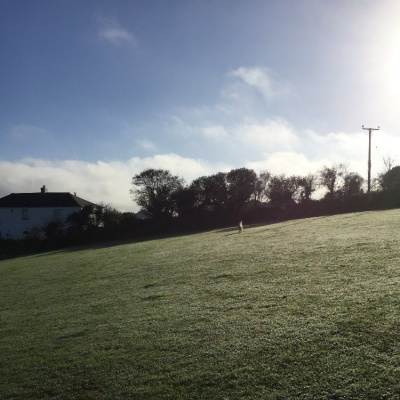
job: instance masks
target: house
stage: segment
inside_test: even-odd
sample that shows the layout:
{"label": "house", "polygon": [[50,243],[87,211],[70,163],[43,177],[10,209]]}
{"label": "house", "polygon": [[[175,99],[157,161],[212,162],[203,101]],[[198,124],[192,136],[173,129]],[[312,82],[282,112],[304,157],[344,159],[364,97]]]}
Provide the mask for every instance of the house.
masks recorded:
{"label": "house", "polygon": [[66,192],[48,192],[46,186],[43,186],[40,192],[30,193],[13,193],[0,199],[0,238],[5,239],[9,238],[14,239],[24,238],[26,234],[34,227],[41,227],[53,220],[57,220],[65,222],[68,216],[73,213],[78,212],[86,206],[95,204]]}

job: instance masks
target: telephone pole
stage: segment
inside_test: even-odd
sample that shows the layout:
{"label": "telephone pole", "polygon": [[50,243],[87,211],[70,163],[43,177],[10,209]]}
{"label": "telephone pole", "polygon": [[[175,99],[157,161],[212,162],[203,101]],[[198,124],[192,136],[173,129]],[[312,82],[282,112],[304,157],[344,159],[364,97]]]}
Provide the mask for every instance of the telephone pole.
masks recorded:
{"label": "telephone pole", "polygon": [[368,161],[368,193],[370,192],[371,182],[371,136],[372,130],[379,130],[380,128],[381,127],[375,128],[364,128],[364,125],[362,125],[362,129],[370,131],[369,132],[369,142]]}

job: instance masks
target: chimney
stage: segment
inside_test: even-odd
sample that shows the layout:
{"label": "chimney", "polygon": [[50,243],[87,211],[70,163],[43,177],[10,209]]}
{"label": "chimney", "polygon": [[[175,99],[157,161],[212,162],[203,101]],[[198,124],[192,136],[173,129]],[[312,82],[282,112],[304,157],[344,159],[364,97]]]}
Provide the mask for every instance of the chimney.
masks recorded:
{"label": "chimney", "polygon": [[41,193],[43,194],[48,192],[48,191],[45,185],[43,185],[43,187],[41,189]]}

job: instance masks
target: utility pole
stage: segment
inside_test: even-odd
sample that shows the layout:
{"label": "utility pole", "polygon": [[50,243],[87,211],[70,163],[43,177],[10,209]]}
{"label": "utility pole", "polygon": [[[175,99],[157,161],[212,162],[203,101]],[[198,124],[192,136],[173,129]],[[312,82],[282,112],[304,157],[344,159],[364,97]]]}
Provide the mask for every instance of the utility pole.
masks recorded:
{"label": "utility pole", "polygon": [[364,128],[364,125],[362,125],[362,129],[370,131],[369,132],[369,142],[368,161],[368,193],[370,192],[371,182],[371,136],[372,130],[379,130],[380,128],[381,127],[375,128]]}

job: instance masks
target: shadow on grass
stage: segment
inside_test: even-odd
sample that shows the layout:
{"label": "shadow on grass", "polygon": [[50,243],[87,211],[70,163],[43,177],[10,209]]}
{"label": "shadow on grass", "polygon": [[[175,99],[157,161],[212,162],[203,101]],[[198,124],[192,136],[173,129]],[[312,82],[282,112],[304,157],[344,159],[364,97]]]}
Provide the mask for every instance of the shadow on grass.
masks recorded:
{"label": "shadow on grass", "polygon": [[[238,234],[240,233],[238,227],[234,226],[236,227],[232,227],[220,229],[215,231],[215,233],[227,233],[227,234],[223,236],[229,236],[233,235]],[[253,224],[245,225],[243,228],[243,233],[247,230],[252,228],[266,226],[266,225],[270,225],[270,223],[260,223],[258,224]]]}
{"label": "shadow on grass", "polygon": [[0,262],[23,257],[43,257],[51,254],[76,252],[106,248],[154,240],[160,240],[176,236],[182,236],[177,234],[171,234],[169,235],[161,235],[138,237],[119,239],[113,239],[101,241],[87,241],[83,240],[82,243],[67,243],[55,245],[42,245],[38,248],[27,249],[25,248],[0,249]]}
{"label": "shadow on grass", "polygon": [[166,239],[197,234],[202,232],[190,232],[178,233],[174,232],[168,234],[168,233],[151,236],[135,237],[122,239],[108,240],[96,242],[77,244],[66,246],[61,248],[51,249],[33,253],[16,255],[14,258],[27,256],[34,257],[43,257],[51,254],[64,253],[69,253],[103,249],[132,244],[153,241],[158,241]]}
{"label": "shadow on grass", "polygon": [[[95,238],[93,241],[84,241],[81,243],[60,244],[53,247],[50,245],[46,248],[34,249],[30,250],[24,249],[2,254],[0,253],[0,262],[23,257],[42,257],[53,254],[62,253],[68,253],[102,249],[131,244],[151,241],[155,241],[177,237],[192,235],[208,232],[212,232],[220,234],[227,233],[223,236],[230,236],[239,234],[238,228],[236,226],[232,227],[224,228],[212,231],[206,230],[163,233],[139,237],[141,236],[121,239],[114,239],[95,242]],[[262,223],[260,224],[245,225],[244,232],[249,228],[264,226],[269,224]]]}
{"label": "shadow on grass", "polygon": [[154,240],[160,240],[167,237],[160,238],[162,237],[155,238],[154,236],[150,238],[130,239],[124,239],[107,241],[103,242],[91,243],[77,244],[73,246],[69,247],[65,247],[57,249],[53,249],[39,253],[29,254],[30,257],[42,257],[53,254],[64,253],[73,253],[77,252],[98,250],[103,249],[143,242]]}

